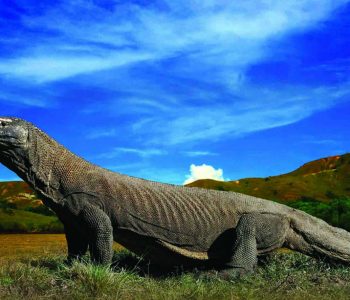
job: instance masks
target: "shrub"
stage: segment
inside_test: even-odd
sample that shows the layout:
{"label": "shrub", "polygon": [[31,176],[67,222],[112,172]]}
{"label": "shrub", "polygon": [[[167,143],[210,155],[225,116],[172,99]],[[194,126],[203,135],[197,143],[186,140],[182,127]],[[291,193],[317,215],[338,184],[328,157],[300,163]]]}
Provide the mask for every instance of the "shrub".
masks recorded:
{"label": "shrub", "polygon": [[327,203],[322,202],[306,197],[302,197],[300,201],[289,203],[287,204],[292,207],[306,212],[314,216],[322,219],[328,223],[334,226],[342,228],[350,231],[350,198],[345,197],[332,200]]}

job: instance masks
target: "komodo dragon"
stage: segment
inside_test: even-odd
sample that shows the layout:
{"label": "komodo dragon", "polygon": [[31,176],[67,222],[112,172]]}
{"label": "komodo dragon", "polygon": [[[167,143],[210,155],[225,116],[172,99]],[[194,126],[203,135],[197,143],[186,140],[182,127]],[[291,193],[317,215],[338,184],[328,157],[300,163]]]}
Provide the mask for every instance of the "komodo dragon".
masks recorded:
{"label": "komodo dragon", "polygon": [[209,264],[221,270],[229,270],[233,272],[252,271],[257,262],[257,256],[271,251],[283,246],[314,257],[325,257],[335,261],[350,263],[350,233],[342,229],[336,228],[319,219],[281,204],[233,192],[216,191],[165,184],[132,177],[113,172],[90,163],[72,153],[32,124],[24,120],[10,117],[1,117],[0,122],[0,162],[16,173],[36,191],[46,205],[55,212],[64,225],[68,249],[68,259],[72,260],[85,254],[88,248],[93,262],[101,264],[110,264],[112,259],[112,245],[113,239],[133,252],[143,256],[160,265],[174,265],[193,266]]}

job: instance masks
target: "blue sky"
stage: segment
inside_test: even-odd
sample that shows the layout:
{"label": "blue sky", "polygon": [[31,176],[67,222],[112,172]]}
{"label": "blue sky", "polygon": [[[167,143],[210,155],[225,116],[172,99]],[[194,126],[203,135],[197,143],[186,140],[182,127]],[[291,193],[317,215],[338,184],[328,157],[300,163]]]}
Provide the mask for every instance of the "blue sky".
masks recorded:
{"label": "blue sky", "polygon": [[[260,0],[230,1],[226,0],[92,1],[39,1],[5,0],[0,2],[0,101],[1,115],[21,117],[32,121],[74,152],[97,164],[115,171],[152,180],[180,184],[186,180],[206,175],[213,178],[230,179],[276,175],[290,171],[308,161],[322,157],[350,152],[349,132],[350,112],[350,1],[344,0]],[[15,179],[15,175],[1,165],[0,180]]]}

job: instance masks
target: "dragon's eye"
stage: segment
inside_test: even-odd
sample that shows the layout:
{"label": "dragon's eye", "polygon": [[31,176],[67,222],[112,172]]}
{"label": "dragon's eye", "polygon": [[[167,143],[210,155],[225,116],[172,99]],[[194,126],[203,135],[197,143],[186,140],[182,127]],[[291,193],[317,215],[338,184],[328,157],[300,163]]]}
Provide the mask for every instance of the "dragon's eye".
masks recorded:
{"label": "dragon's eye", "polygon": [[6,126],[6,123],[3,121],[1,121],[1,126],[4,127]]}

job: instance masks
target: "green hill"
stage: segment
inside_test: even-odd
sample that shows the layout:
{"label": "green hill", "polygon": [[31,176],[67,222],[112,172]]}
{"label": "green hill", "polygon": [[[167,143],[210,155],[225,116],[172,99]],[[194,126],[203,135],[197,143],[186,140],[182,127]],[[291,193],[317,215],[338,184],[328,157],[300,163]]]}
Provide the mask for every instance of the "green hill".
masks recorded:
{"label": "green hill", "polygon": [[264,178],[249,178],[225,182],[206,179],[193,182],[187,185],[191,187],[199,187],[218,190],[229,191],[233,191],[279,202],[304,211],[308,213],[324,220],[334,226],[340,227],[350,231],[350,154],[339,155],[320,159],[305,164],[299,168],[289,173],[276,176],[272,176]]}
{"label": "green hill", "polygon": [[14,209],[15,210],[4,210],[0,209],[0,232],[28,233],[58,233],[63,232],[63,226],[55,216],[48,216],[32,212]]}
{"label": "green hill", "polygon": [[339,198],[350,197],[350,154],[335,156],[319,159],[305,164],[299,168],[289,173],[277,176],[272,176],[264,178],[248,178],[232,181],[225,182],[208,179],[198,180],[187,185],[187,186],[198,187],[227,191],[233,191],[267,199],[283,202],[291,202],[299,200],[312,199],[325,202],[330,200]]}
{"label": "green hill", "polygon": [[44,204],[40,201],[36,196],[33,190],[29,186],[28,184],[22,181],[14,181],[12,182],[0,182],[0,199],[9,202],[7,203],[12,203],[19,209],[25,209],[31,207],[36,207]]}
{"label": "green hill", "polygon": [[63,232],[63,226],[53,212],[43,205],[42,201],[38,199],[34,192],[25,182],[20,181],[18,182],[0,182],[0,232],[56,232]]}

